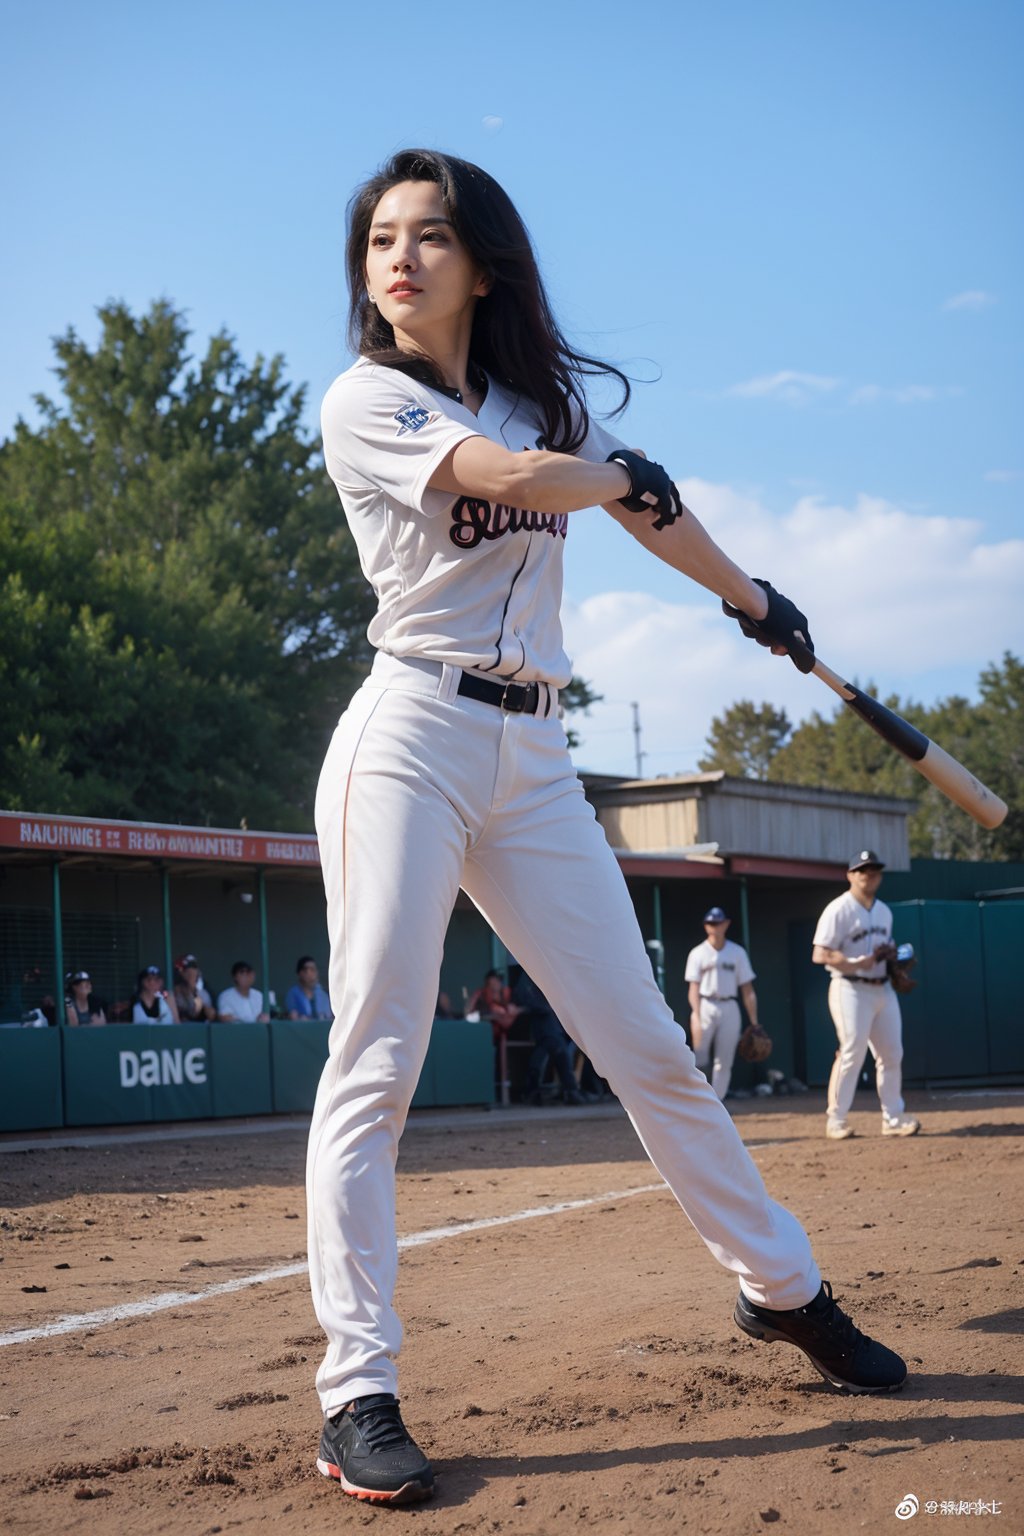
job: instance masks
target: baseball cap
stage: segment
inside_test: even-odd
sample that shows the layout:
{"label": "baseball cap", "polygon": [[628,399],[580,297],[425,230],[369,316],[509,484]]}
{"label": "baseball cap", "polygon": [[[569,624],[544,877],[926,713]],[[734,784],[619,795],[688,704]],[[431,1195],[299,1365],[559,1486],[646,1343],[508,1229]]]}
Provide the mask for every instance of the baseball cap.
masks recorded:
{"label": "baseball cap", "polygon": [[91,980],[90,974],[84,970],[76,970],[78,971],[68,972],[66,976],[66,984],[73,985],[82,981],[87,981]]}
{"label": "baseball cap", "polygon": [[199,968],[199,962],[197,957],[193,954],[189,953],[182,956],[175,961],[175,966],[179,971],[183,971],[188,968],[193,967]]}
{"label": "baseball cap", "polygon": [[871,867],[882,869],[886,867],[884,863],[876,853],[868,849],[864,849],[854,856],[848,864],[848,872]]}
{"label": "baseball cap", "polygon": [[159,966],[150,964],[141,970],[140,975],[144,975],[163,976],[163,971]]}
{"label": "baseball cap", "polygon": [[724,910],[718,906],[713,906],[704,915],[703,922],[714,924],[730,921]]}

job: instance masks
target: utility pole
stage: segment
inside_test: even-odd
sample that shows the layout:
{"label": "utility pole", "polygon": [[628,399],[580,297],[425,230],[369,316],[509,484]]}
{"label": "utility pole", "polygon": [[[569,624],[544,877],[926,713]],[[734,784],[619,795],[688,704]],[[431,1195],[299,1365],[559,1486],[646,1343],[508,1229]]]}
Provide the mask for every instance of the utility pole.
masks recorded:
{"label": "utility pole", "polygon": [[645,755],[641,747],[641,729],[639,711],[639,703],[635,701],[630,704],[633,714],[633,730],[635,749],[636,775],[637,779],[643,778],[643,759]]}

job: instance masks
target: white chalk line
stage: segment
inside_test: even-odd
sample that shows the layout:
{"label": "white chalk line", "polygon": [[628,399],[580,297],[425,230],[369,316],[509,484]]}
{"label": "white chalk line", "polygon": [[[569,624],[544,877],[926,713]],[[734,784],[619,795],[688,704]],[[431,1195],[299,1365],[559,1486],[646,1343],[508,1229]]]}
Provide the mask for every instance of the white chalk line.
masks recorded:
{"label": "white chalk line", "polygon": [[[236,1292],[248,1287],[294,1277],[308,1272],[308,1262],[302,1262],[230,1280],[193,1292],[176,1291],[166,1292],[142,1301],[128,1302],[86,1313],[67,1315],[51,1323],[0,1334],[0,1348],[102,1327],[121,1321],[148,1316],[161,1311],[178,1308]],[[398,1239],[398,1249],[402,1250],[505,1225],[561,1214],[639,1195],[666,1191],[668,1185],[660,1183],[523,1210],[506,1216],[487,1217],[410,1234]]]}
{"label": "white chalk line", "polygon": [[987,1089],[947,1091],[934,1091],[928,1096],[933,1100],[971,1098],[991,1098],[1018,1097],[1024,1094],[1024,1088],[1009,1087],[1001,1089]]}

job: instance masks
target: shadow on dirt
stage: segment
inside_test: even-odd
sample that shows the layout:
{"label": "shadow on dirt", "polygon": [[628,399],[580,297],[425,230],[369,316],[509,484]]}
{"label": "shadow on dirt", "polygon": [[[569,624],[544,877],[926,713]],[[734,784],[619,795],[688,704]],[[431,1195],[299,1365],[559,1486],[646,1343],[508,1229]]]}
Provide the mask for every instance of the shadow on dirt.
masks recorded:
{"label": "shadow on dirt", "polygon": [[[1016,1443],[1022,1428],[1019,1412],[961,1417],[945,1414],[902,1421],[887,1419],[853,1422],[837,1420],[828,1425],[785,1433],[766,1433],[703,1441],[686,1438],[653,1446],[590,1452],[583,1447],[568,1454],[514,1457],[464,1456],[438,1464],[438,1503],[458,1504],[487,1484],[503,1480],[515,1483],[531,1477],[572,1477],[618,1469],[653,1468],[672,1464],[748,1460],[755,1464],[770,1455],[821,1450],[844,1452],[869,1458],[910,1452],[953,1439],[962,1444],[1005,1441]],[[948,1377],[917,1378],[918,1385],[928,1382],[937,1397],[953,1395],[962,1401],[964,1384],[972,1378]],[[1021,1385],[1010,1377],[996,1378],[1018,1393]]]}

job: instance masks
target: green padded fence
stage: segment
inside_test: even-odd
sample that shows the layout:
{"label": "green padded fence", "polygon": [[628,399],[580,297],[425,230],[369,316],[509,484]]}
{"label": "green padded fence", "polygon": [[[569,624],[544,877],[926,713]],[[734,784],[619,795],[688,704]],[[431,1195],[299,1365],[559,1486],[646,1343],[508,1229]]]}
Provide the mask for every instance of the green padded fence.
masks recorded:
{"label": "green padded fence", "polygon": [[[244,1116],[311,1111],[326,1056],[330,1024],[320,1021],[166,1026],[118,1025],[90,1028],[0,1029],[0,1132]],[[413,1103],[414,1107],[491,1103],[494,1095],[493,1047],[488,1023],[437,1019]]]}
{"label": "green padded fence", "polygon": [[319,1080],[327,1055],[327,1044],[330,1028],[328,1021],[276,1021],[270,1026],[273,1093],[273,1107],[276,1112],[304,1112],[312,1109]]}
{"label": "green padded fence", "polygon": [[0,1129],[12,1131],[17,1130],[54,1128],[63,1125],[62,1076],[59,1030],[55,1029],[0,1028]]}

